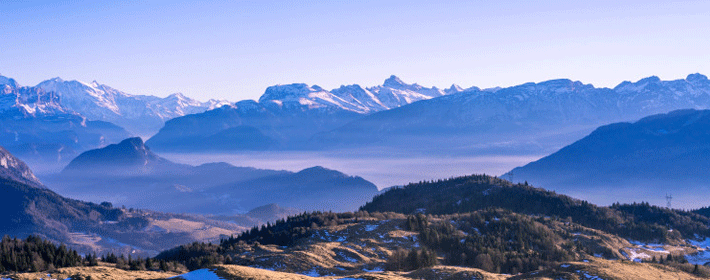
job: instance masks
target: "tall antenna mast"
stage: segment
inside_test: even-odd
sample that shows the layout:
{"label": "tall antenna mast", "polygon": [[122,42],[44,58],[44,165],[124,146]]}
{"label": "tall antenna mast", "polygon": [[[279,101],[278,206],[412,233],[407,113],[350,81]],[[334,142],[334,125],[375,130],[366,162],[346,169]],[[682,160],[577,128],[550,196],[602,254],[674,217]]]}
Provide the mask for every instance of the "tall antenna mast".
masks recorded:
{"label": "tall antenna mast", "polygon": [[665,197],[667,201],[667,208],[669,208],[670,210],[671,206],[672,195],[668,194],[667,193]]}

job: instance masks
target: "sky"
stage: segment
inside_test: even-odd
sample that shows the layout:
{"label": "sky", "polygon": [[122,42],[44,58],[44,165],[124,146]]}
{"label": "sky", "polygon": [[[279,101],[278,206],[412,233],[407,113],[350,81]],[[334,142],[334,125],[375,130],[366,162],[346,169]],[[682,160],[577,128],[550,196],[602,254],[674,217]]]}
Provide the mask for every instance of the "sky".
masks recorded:
{"label": "sky", "polygon": [[257,99],[269,85],[295,83],[316,84],[327,89],[352,84],[367,86],[379,85],[393,73],[406,82],[443,88],[455,83],[465,88],[473,86],[484,88],[567,78],[610,88],[625,80],[634,81],[654,74],[665,80],[684,78],[692,72],[710,74],[709,1],[415,1],[210,1],[206,4],[199,1],[31,1],[1,0],[0,17],[0,74],[15,79],[22,85],[34,85],[52,77],[89,82],[94,80],[129,93],[165,96],[178,91],[203,101],[212,98],[232,100]]}

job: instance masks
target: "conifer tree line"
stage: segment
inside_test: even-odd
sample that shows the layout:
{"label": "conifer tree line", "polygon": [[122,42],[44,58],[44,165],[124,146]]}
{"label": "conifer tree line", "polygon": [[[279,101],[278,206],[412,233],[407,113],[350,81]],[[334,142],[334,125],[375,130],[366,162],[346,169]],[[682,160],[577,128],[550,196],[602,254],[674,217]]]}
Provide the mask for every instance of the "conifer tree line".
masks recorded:
{"label": "conifer tree line", "polygon": [[6,235],[0,242],[0,273],[13,272],[30,272],[53,271],[59,268],[82,266],[95,266],[99,265],[99,261],[115,264],[117,268],[127,270],[179,271],[184,270],[184,266],[178,263],[162,260],[156,260],[149,258],[134,257],[130,255],[126,258],[124,255],[118,256],[112,253],[100,257],[96,254],[89,253],[82,257],[77,251],[69,249],[66,245],[57,245],[49,241],[37,236],[31,235],[24,239],[12,238]]}
{"label": "conifer tree line", "polygon": [[162,271],[174,271],[178,272],[184,270],[184,266],[176,262],[162,260],[158,260],[149,257],[145,258],[129,255],[126,257],[123,255],[118,256],[112,253],[102,256],[101,259],[103,262],[115,264],[117,268],[127,270],[139,270]]}
{"label": "conifer tree line", "polygon": [[58,246],[51,242],[34,235],[29,236],[24,240],[10,237],[5,235],[0,242],[0,272],[27,272],[50,271],[57,268],[77,266],[83,264],[84,260],[75,250],[68,249],[64,244]]}

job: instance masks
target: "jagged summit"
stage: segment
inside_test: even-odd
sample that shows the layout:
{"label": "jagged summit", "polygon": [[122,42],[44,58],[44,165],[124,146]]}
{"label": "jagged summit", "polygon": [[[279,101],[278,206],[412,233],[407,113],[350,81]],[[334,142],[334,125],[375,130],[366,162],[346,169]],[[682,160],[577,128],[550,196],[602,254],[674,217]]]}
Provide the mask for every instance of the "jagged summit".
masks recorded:
{"label": "jagged summit", "polygon": [[454,93],[463,91],[464,89],[459,86],[453,83],[447,91],[449,93]]}
{"label": "jagged summit", "polygon": [[119,143],[118,146],[121,146],[132,147],[132,150],[141,151],[146,151],[146,153],[148,149],[145,145],[141,137],[133,137],[124,140]]}
{"label": "jagged summit", "polygon": [[383,86],[387,87],[398,88],[403,87],[401,86],[406,86],[409,84],[404,83],[400,78],[394,75],[392,75],[384,81]]}
{"label": "jagged summit", "polygon": [[[229,103],[223,100],[211,100],[207,102],[201,102],[178,93],[162,98],[151,96],[129,94],[100,83],[95,80],[90,83],[74,80],[66,80],[56,77],[27,88],[39,90],[45,93],[51,93],[57,96],[61,106],[67,110],[81,115],[89,120],[110,122],[126,128],[135,135],[151,135],[160,129],[166,120],[189,114],[200,113]],[[1,84],[4,79],[0,79]]]}
{"label": "jagged summit", "polygon": [[295,83],[293,84],[281,85],[277,85],[271,86],[266,89],[264,94],[260,97],[259,102],[262,103],[269,101],[276,100],[293,100],[294,98],[307,97],[309,93],[317,92],[323,90],[317,86],[312,87],[304,83]]}
{"label": "jagged summit", "polygon": [[14,79],[10,78],[0,75],[0,85],[6,85],[10,87],[15,88],[19,87],[19,85]]}
{"label": "jagged summit", "polygon": [[[104,172],[103,168],[127,168],[129,172],[146,172],[158,165],[172,164],[172,163],[158,156],[148,148],[140,137],[132,137],[124,140],[117,144],[112,144],[100,149],[91,150],[83,153],[70,162],[62,172],[67,172],[78,171],[91,173],[92,171],[97,172]],[[113,172],[119,172],[117,169]]]}
{"label": "jagged summit", "polygon": [[365,114],[396,108],[414,102],[444,95],[447,93],[435,87],[428,88],[415,84],[407,84],[395,75],[391,75],[381,86],[366,88],[356,84],[350,85],[343,85],[339,88],[328,91],[316,85],[311,86],[301,83],[269,86],[259,100],[260,104],[277,104],[281,106],[288,103],[307,107],[311,109],[316,108],[333,108]]}

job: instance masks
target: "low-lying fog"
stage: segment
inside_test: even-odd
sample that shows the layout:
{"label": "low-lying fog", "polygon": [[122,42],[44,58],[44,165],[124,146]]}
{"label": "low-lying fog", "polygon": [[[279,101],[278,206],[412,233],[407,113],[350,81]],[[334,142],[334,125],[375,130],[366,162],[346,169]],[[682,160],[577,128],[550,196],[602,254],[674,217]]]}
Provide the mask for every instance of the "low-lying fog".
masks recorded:
{"label": "low-lying fog", "polygon": [[257,168],[296,171],[315,166],[320,166],[339,171],[352,176],[359,176],[375,184],[380,189],[396,185],[405,185],[410,182],[417,182],[423,180],[433,180],[472,174],[480,174],[501,175],[515,167],[522,166],[543,156],[512,156],[508,155],[460,156],[391,156],[333,153],[323,152],[279,151],[277,152],[250,152],[235,154],[158,154],[174,162],[196,165],[212,162],[226,162],[236,166],[253,167]]}

